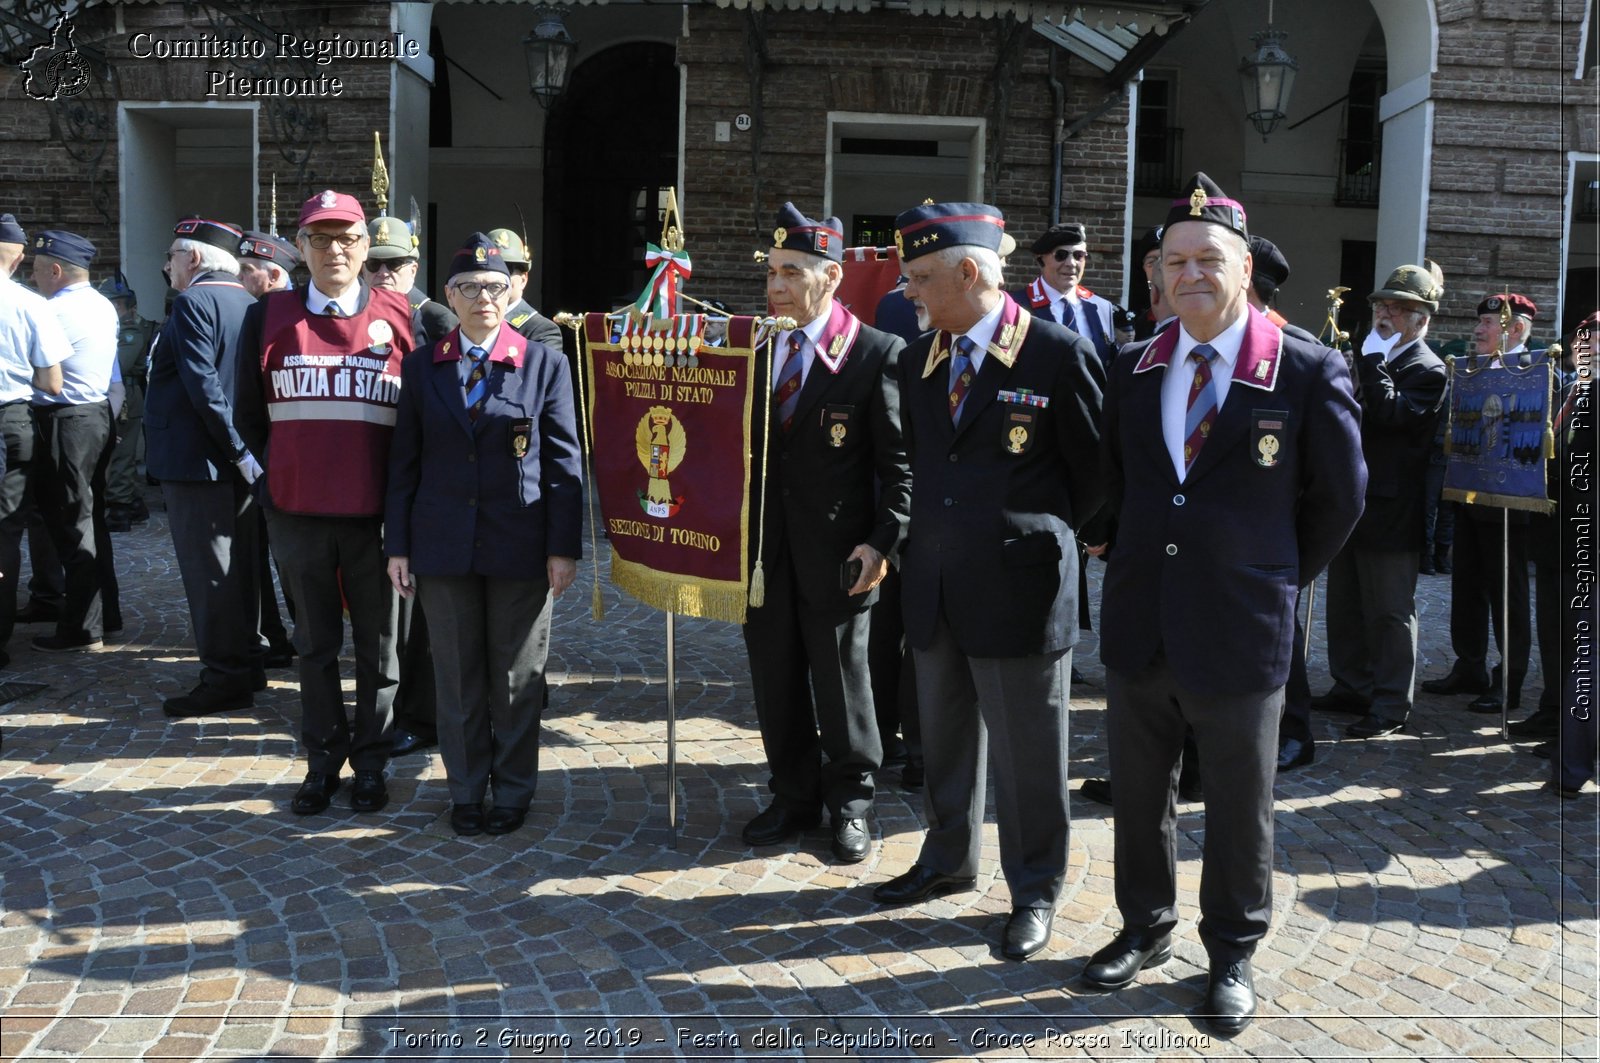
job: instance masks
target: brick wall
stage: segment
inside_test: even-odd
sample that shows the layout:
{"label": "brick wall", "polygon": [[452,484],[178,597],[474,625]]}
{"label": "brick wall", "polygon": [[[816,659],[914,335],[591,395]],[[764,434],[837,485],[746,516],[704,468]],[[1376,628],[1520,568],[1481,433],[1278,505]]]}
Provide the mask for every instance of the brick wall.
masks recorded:
{"label": "brick wall", "polygon": [[[1007,215],[1008,229],[1024,247],[1048,224],[1054,107],[1047,79],[1050,44],[1015,20],[914,17],[904,13],[832,14],[770,12],[760,16],[708,6],[692,7],[678,58],[688,67],[685,161],[686,228],[695,264],[693,287],[748,308],[763,302],[760,274],[751,267],[751,251],[769,247],[772,217],[786,198],[811,212],[820,209],[825,178],[826,118],[829,111],[988,118],[985,196]],[[1112,108],[1066,145],[1062,217],[1089,225],[1091,247],[1120,260],[1126,181],[1126,102]],[[1061,52],[1057,70],[1066,87],[1065,119],[1069,123],[1099,103],[1105,92],[1094,70]],[[713,124],[739,110],[751,114],[756,128],[723,144],[713,141]],[[1036,273],[1026,253],[1013,258],[1008,281],[1021,284]],[[750,51],[755,39],[764,39],[767,55],[756,86]],[[923,197],[909,188],[903,208],[916,205]]]}

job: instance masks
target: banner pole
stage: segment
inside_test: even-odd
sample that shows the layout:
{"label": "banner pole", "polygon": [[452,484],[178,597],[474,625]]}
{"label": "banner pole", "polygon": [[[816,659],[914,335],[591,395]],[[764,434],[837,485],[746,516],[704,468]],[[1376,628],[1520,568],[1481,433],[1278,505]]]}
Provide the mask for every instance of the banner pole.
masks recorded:
{"label": "banner pole", "polygon": [[1509,607],[1509,568],[1510,564],[1509,541],[1509,508],[1502,508],[1502,577],[1501,582],[1502,616],[1499,643],[1502,688],[1501,711],[1501,740],[1509,742],[1509,709],[1511,678],[1509,667],[1509,629],[1511,622]]}
{"label": "banner pole", "polygon": [[675,850],[677,846],[676,773],[675,727],[676,719],[675,632],[675,614],[669,610],[665,615],[665,637],[667,704],[667,804],[669,824],[669,847]]}
{"label": "banner pole", "polygon": [[1316,582],[1314,578],[1312,582],[1306,589],[1305,594],[1307,602],[1306,610],[1305,633],[1303,648],[1303,656],[1308,662],[1312,636],[1313,620],[1316,597]]}

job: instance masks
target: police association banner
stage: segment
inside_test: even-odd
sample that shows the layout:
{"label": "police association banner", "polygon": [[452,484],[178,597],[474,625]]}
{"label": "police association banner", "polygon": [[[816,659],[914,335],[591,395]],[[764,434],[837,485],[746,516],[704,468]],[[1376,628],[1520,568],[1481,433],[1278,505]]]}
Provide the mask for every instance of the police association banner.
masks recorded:
{"label": "police association banner", "polygon": [[748,529],[752,475],[751,415],[754,318],[742,317],[725,322],[702,315],[682,315],[638,327],[604,314],[587,314],[584,325],[594,487],[612,552],[612,583],[644,603],[672,613],[744,623],[749,584]]}
{"label": "police association banner", "polygon": [[1546,491],[1546,459],[1554,455],[1550,424],[1551,366],[1547,359],[1524,368],[1500,366],[1471,370],[1453,369],[1447,450],[1448,458],[1443,496],[1446,500],[1546,513],[1553,511]]}

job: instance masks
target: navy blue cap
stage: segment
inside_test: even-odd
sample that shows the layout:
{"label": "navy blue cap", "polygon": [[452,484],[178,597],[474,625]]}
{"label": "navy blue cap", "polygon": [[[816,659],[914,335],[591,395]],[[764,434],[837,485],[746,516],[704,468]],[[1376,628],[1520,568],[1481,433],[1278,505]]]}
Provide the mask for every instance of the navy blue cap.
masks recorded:
{"label": "navy blue cap", "polygon": [[1067,223],[1052,226],[1031,245],[1030,250],[1035,256],[1042,255],[1060,246],[1073,246],[1086,243],[1086,234],[1084,226],[1079,223]]}
{"label": "navy blue cap", "polygon": [[239,258],[275,263],[287,272],[301,263],[302,259],[295,246],[283,238],[259,231],[246,231],[238,246],[237,253]]}
{"label": "navy blue cap", "polygon": [[785,202],[778,211],[773,238],[774,249],[796,250],[835,261],[842,261],[845,240],[840,220],[833,216],[815,222],[805,216],[790,202]]}
{"label": "navy blue cap", "polygon": [[38,233],[33,242],[33,250],[38,254],[46,255],[67,263],[88,269],[96,254],[96,248],[90,241],[76,234],[58,230],[48,230]]}
{"label": "navy blue cap", "polygon": [[463,273],[490,271],[509,276],[509,269],[504,259],[501,249],[492,238],[481,232],[474,232],[464,243],[454,256],[447,274],[447,279]]}
{"label": "navy blue cap", "polygon": [[0,217],[0,243],[27,244],[27,236],[12,213],[2,213]]}
{"label": "navy blue cap", "polygon": [[902,261],[909,261],[950,246],[967,245],[983,247],[998,252],[1005,224],[1003,213],[993,205],[971,202],[925,203],[901,213],[896,218],[896,244]]}
{"label": "navy blue cap", "polygon": [[228,223],[191,216],[180,220],[174,228],[174,236],[181,238],[188,239],[214,246],[236,256],[244,235],[240,228]]}
{"label": "navy blue cap", "polygon": [[1275,244],[1263,237],[1251,236],[1249,241],[1253,264],[1253,276],[1271,282],[1270,288],[1280,288],[1290,275],[1290,267],[1285,257]]}
{"label": "navy blue cap", "polygon": [[1204,221],[1220,225],[1233,231],[1245,239],[1249,239],[1245,212],[1241,203],[1230,198],[1204,172],[1196,172],[1184,187],[1191,190],[1182,198],[1173,200],[1164,227],[1169,231],[1174,224],[1193,221]]}

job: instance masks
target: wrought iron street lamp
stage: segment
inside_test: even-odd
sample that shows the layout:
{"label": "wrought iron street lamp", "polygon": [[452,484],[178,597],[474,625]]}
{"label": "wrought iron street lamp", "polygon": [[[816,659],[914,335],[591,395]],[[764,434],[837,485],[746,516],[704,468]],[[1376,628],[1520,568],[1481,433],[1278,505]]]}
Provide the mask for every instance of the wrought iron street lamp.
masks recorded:
{"label": "wrought iron street lamp", "polygon": [[530,91],[541,106],[547,108],[566,88],[570,65],[578,46],[565,25],[562,17],[565,12],[564,8],[546,8],[539,23],[523,41],[529,76]]}
{"label": "wrought iron street lamp", "polygon": [[1280,46],[1288,34],[1273,28],[1272,0],[1269,0],[1269,13],[1267,28],[1253,35],[1252,40],[1257,46],[1256,53],[1241,60],[1240,72],[1244,80],[1249,119],[1265,140],[1279,122],[1286,117],[1288,105],[1299,63]]}

